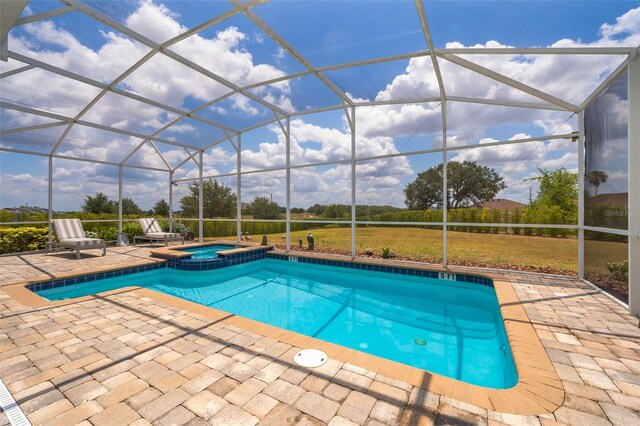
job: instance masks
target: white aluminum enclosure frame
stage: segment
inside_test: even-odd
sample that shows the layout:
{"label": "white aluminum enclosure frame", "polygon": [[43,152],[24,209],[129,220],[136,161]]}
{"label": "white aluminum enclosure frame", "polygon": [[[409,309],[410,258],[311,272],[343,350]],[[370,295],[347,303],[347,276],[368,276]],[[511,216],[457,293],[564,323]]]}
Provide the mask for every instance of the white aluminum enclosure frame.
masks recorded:
{"label": "white aluminum enclosure frame", "polygon": [[628,106],[629,124],[628,136],[629,140],[628,163],[628,186],[629,190],[628,219],[628,229],[629,235],[628,239],[629,281],[629,309],[632,315],[640,316],[640,120],[636,119],[640,116],[640,50],[629,60],[628,73]]}
{"label": "white aluminum enclosure frame", "polygon": [[[424,5],[421,0],[415,0],[416,10],[425,38],[425,50],[323,67],[315,67],[281,35],[261,19],[252,9],[266,0],[254,0],[247,3],[231,0],[232,9],[162,43],[157,43],[86,4],[76,0],[60,0],[60,8],[16,19],[15,25],[23,25],[72,12],[81,13],[129,37],[150,49],[148,53],[108,84],[23,55],[8,48],[7,57],[25,63],[22,67],[0,74],[0,80],[36,68],[56,74],[99,89],[99,93],[74,116],[63,115],[4,101],[0,102],[2,108],[53,119],[52,123],[2,130],[0,136],[59,126],[64,127],[64,131],[49,153],[0,146],[0,154],[4,152],[48,157],[48,223],[53,219],[53,159],[64,159],[97,163],[118,167],[118,228],[122,230],[123,168],[132,168],[168,173],[170,210],[169,219],[173,218],[173,185],[188,181],[199,181],[198,235],[201,242],[204,232],[202,181],[210,177],[235,176],[237,185],[236,219],[216,219],[236,221],[236,238],[241,238],[242,223],[254,221],[241,218],[242,178],[247,174],[284,170],[286,174],[286,216],[281,222],[286,224],[286,250],[291,248],[290,233],[291,223],[300,222],[291,219],[291,170],[301,167],[342,164],[351,166],[351,219],[347,221],[320,221],[316,223],[343,223],[351,226],[351,255],[356,256],[356,226],[362,223],[371,224],[377,223],[356,221],[356,164],[361,161],[431,153],[443,153],[443,194],[447,187],[447,153],[479,147],[476,145],[447,147],[447,105],[450,101],[577,113],[579,126],[579,216],[577,225],[516,225],[520,227],[577,229],[579,241],[579,276],[584,277],[584,230],[591,230],[626,235],[629,239],[629,310],[636,315],[640,313],[640,187],[640,120],[629,120],[629,231],[593,228],[584,225],[584,133],[583,110],[624,71],[629,70],[629,117],[640,117],[640,70],[637,47],[542,48],[434,48]],[[214,26],[236,15],[243,15],[304,67],[303,71],[255,84],[240,87],[172,51],[171,46],[191,36]],[[628,57],[581,105],[576,105],[483,67],[458,55],[524,55],[619,55]],[[355,158],[358,107],[399,104],[439,103],[441,109],[443,148],[400,153],[368,158]],[[328,71],[351,68],[419,57],[430,57],[441,93],[432,98],[398,99],[390,101],[353,101],[327,75]],[[229,89],[228,93],[190,110],[176,108],[121,89],[116,85],[156,55],[163,55]],[[291,165],[291,118],[310,114],[343,109],[351,132],[351,158],[342,161]],[[137,133],[82,119],[100,99],[110,93],[176,114],[177,118],[152,133]],[[305,76],[314,76],[339,98],[341,104],[290,113],[252,93],[252,89]],[[118,162],[71,157],[59,153],[58,149],[72,128],[77,125],[139,138],[143,141]],[[534,102],[510,101],[453,96],[446,93],[439,65],[442,60],[454,63],[484,77],[492,79],[538,99]],[[286,149],[286,163],[284,167],[253,171],[242,171],[242,133],[277,122],[285,133]],[[240,94],[261,105],[272,113],[274,118],[241,129],[201,117],[196,113],[234,94]],[[225,136],[211,141],[204,147],[191,144],[186,140],[175,141],[159,137],[162,132],[178,124],[187,117],[222,132]],[[236,172],[214,176],[204,176],[204,151],[229,140],[237,153]],[[130,160],[145,145],[149,145],[162,161],[163,168],[131,164]],[[447,266],[447,229],[460,223],[447,223],[446,203],[443,203],[443,221],[436,223],[404,223],[384,222],[385,225],[430,225],[443,227],[443,266]],[[172,167],[157,147],[155,141],[184,149],[187,155],[183,161]],[[174,179],[175,172],[190,160],[198,165],[198,177],[194,179]],[[483,147],[573,137],[570,133],[484,144]],[[512,224],[464,224],[464,226],[494,226],[507,227]]]}

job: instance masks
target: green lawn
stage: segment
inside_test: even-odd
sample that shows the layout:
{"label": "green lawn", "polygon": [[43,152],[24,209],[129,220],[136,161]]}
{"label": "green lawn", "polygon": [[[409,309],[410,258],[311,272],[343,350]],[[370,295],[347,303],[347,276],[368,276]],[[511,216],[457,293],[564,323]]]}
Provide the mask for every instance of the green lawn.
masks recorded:
{"label": "green lawn", "polygon": [[628,247],[627,243],[589,240],[585,240],[585,272],[589,274],[610,275],[606,264],[614,262],[622,262],[628,259]]}
{"label": "green lawn", "polygon": [[[577,238],[559,238],[494,234],[481,234],[450,231],[448,235],[448,257],[451,262],[508,268],[518,268],[554,272],[577,273]],[[442,255],[442,231],[438,230],[406,227],[363,227],[356,230],[356,242],[358,255],[362,254],[365,248],[372,248],[378,255],[383,247],[389,247],[398,257],[435,262],[441,261]],[[316,246],[322,250],[350,253],[351,235],[351,228],[319,228],[311,231],[315,238]],[[608,252],[619,249],[620,243],[602,242],[594,242],[600,245],[599,251]],[[302,238],[305,247],[307,231],[292,232],[291,239],[292,246],[298,245],[298,239]],[[284,243],[283,234],[268,235],[269,241],[280,244]],[[606,260],[599,258],[599,263],[606,264]]]}

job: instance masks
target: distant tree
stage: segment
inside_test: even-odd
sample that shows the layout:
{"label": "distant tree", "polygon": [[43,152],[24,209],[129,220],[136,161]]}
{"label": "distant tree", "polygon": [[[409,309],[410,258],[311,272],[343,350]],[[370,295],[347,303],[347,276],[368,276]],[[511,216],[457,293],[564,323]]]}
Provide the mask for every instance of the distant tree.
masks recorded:
{"label": "distant tree", "polygon": [[597,196],[598,187],[602,184],[607,182],[609,177],[604,171],[598,170],[593,170],[585,175],[585,176],[590,185],[595,188],[595,195]]}
{"label": "distant tree", "polygon": [[[223,217],[228,218],[236,217],[236,211],[237,195],[232,191],[230,187],[222,183],[210,179],[203,181],[203,214],[205,218]],[[198,217],[199,199],[199,183],[195,182],[188,185],[189,194],[181,198],[179,202],[182,210],[183,217]]]}
{"label": "distant tree", "polygon": [[[501,191],[506,188],[503,180],[494,169],[479,165],[475,162],[469,161],[460,162],[452,161],[448,163],[448,191],[447,204],[449,208],[457,208],[480,204],[492,199]],[[441,208],[443,203],[442,179],[443,167],[442,163],[418,174],[416,180],[408,184],[404,189],[405,203],[409,209],[423,210],[435,207]]]}
{"label": "distant tree", "polygon": [[169,204],[163,199],[157,201],[154,205],[152,210],[153,214],[157,216],[168,217],[169,215]]}
{"label": "distant tree", "polygon": [[442,190],[442,164],[436,167],[432,167],[425,171],[418,174],[416,180],[408,184],[404,189],[405,203],[410,210],[425,210],[435,206],[441,208],[443,199]]}
{"label": "distant tree", "polygon": [[361,216],[368,217],[375,215],[379,215],[387,213],[399,212],[406,209],[387,205],[356,205],[356,216],[361,217]]}
{"label": "distant tree", "polygon": [[548,223],[555,223],[570,224],[575,223],[577,219],[578,189],[578,178],[577,173],[570,172],[563,168],[552,171],[544,169],[538,169],[541,175],[537,177],[528,179],[538,181],[540,184],[536,197],[529,207],[532,211],[542,218],[552,210],[558,214],[552,222],[547,219]]}
{"label": "distant tree", "polygon": [[339,219],[348,218],[351,210],[351,206],[347,205],[339,204],[331,204],[326,207],[323,211],[322,216],[326,218]]}
{"label": "distant tree", "polygon": [[97,192],[93,197],[89,195],[85,196],[84,202],[81,207],[83,212],[90,213],[100,214],[101,213],[117,213],[117,205],[116,201],[110,200],[108,196],[101,192]]}
{"label": "distant tree", "polygon": [[259,196],[255,197],[253,201],[247,205],[247,212],[252,215],[256,219],[262,219],[269,220],[278,219],[280,215],[280,207],[277,203],[270,200],[268,197]]}
{"label": "distant tree", "polygon": [[327,206],[325,205],[320,204],[316,203],[307,209],[307,212],[317,215],[322,215],[322,214]]}
{"label": "distant tree", "polygon": [[124,197],[122,200],[122,213],[126,215],[142,214],[142,209],[137,205],[133,199],[128,197]]}
{"label": "distant tree", "polygon": [[295,207],[291,208],[291,213],[293,213],[300,214],[305,212],[306,210],[303,208],[302,208]]}

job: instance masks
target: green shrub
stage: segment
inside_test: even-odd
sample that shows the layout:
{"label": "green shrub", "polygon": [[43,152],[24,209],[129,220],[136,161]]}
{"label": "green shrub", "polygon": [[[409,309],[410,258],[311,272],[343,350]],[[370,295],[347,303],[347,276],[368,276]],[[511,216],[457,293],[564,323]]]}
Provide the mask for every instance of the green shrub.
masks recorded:
{"label": "green shrub", "polygon": [[386,247],[382,248],[382,258],[384,259],[388,259],[390,256],[391,252],[390,247]]}
{"label": "green shrub", "polygon": [[620,262],[613,262],[607,264],[607,268],[612,275],[617,279],[623,281],[628,281],[628,261],[624,260],[626,261]]}
{"label": "green shrub", "polygon": [[[501,210],[495,208],[491,210],[490,218],[490,222],[495,223],[503,223],[503,214]],[[491,233],[499,233],[501,229],[498,227],[493,227],[489,229]]]}
{"label": "green shrub", "polygon": [[45,243],[48,241],[48,228],[24,227],[19,227],[17,228],[0,228],[0,254],[5,254],[37,250],[44,248]]}
{"label": "green shrub", "polygon": [[[185,235],[190,232],[192,232],[191,228],[187,225],[179,222],[174,222],[172,228],[173,232],[180,233],[184,236]],[[168,223],[167,224],[166,231],[168,232],[169,228]],[[163,226],[163,230],[165,229]]]}
{"label": "green shrub", "polygon": [[117,239],[118,227],[113,226],[109,226],[107,227],[101,227],[96,229],[97,237],[106,241],[113,241]]}
{"label": "green shrub", "polygon": [[[519,208],[515,208],[517,209],[514,209],[511,215],[510,221],[515,224],[521,223],[522,219],[522,212]],[[520,235],[522,228],[518,227],[513,227],[512,230],[514,235]],[[506,220],[509,221],[509,219]]]}
{"label": "green shrub", "polygon": [[88,238],[99,238],[98,233],[97,231],[86,231],[85,233],[85,237]]}
{"label": "green shrub", "polygon": [[[524,211],[522,223],[527,224],[533,224],[537,223],[535,219],[535,214],[534,210],[528,207],[524,209]],[[527,227],[523,229],[523,234],[528,236],[533,235],[534,231],[535,228],[531,228]]]}
{"label": "green shrub", "polygon": [[124,222],[123,225],[123,231],[127,236],[130,242],[134,240],[134,236],[138,236],[143,235],[143,232],[141,228],[137,222]]}

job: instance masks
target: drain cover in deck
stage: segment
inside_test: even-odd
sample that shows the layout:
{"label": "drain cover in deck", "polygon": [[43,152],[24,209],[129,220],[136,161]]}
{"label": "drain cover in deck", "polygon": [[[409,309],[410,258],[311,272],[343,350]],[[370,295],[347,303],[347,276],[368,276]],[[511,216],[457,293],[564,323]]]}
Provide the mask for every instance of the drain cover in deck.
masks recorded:
{"label": "drain cover in deck", "polygon": [[326,362],[328,358],[327,354],[322,351],[315,349],[306,349],[297,353],[294,357],[294,361],[299,365],[305,367],[311,368],[318,367],[322,365]]}

